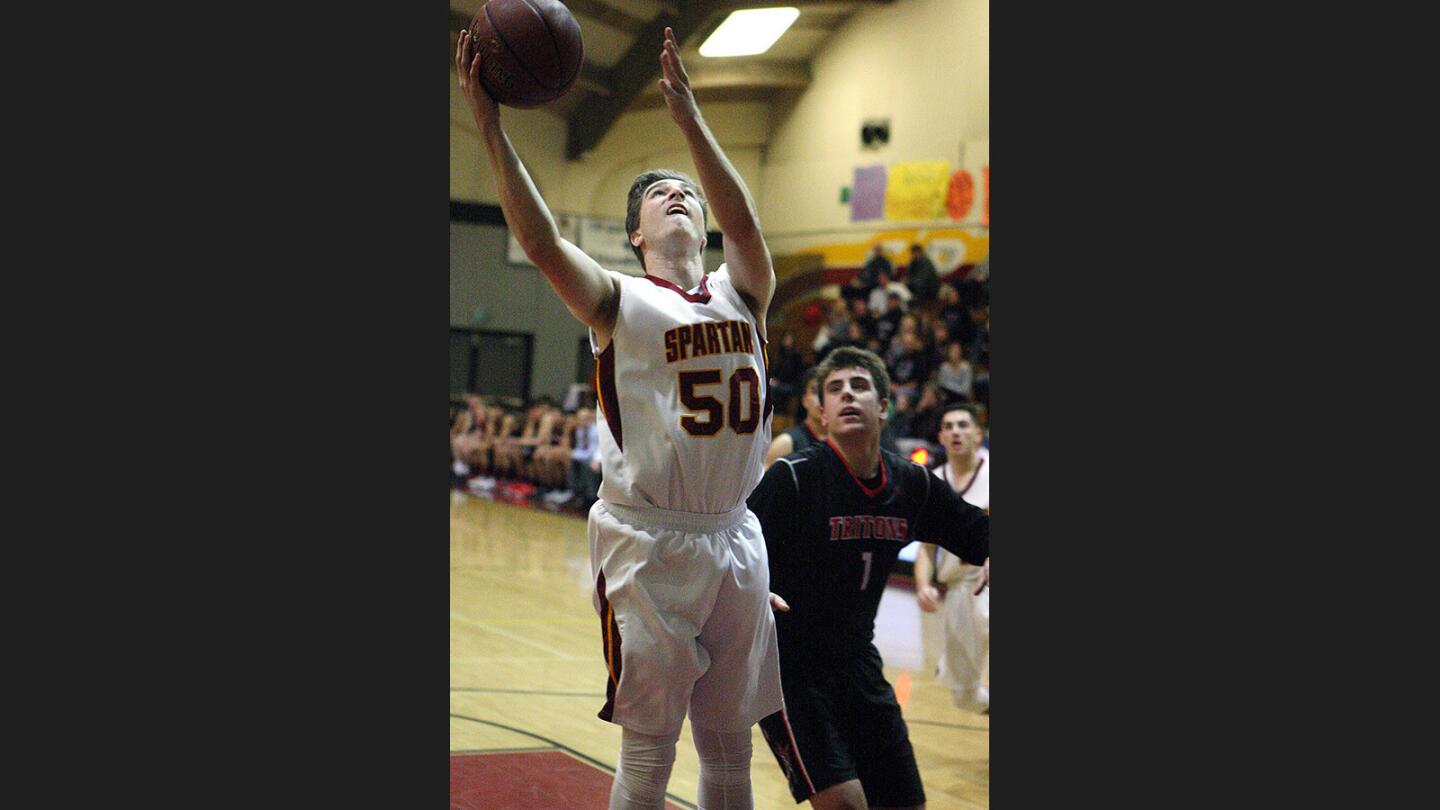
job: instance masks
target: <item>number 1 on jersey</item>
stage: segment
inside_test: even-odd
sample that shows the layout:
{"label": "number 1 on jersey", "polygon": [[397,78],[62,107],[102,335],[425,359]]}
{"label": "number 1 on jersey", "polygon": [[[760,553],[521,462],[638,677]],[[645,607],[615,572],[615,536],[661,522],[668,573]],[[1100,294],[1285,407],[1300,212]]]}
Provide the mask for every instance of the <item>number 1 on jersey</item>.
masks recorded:
{"label": "number 1 on jersey", "polygon": [[864,561],[864,568],[860,590],[865,590],[868,585],[868,581],[870,577],[873,552],[863,552],[862,557]]}

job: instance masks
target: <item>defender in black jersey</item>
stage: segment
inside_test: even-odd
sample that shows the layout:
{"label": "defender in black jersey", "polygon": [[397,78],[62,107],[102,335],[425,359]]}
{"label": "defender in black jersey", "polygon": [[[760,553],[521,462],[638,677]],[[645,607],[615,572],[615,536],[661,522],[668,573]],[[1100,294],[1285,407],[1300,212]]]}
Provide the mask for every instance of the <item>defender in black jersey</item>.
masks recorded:
{"label": "defender in black jersey", "polygon": [[797,803],[809,800],[815,808],[923,807],[925,797],[899,705],[882,672],[882,661],[873,643],[874,619],[892,566],[901,548],[915,539],[936,543],[970,563],[984,566],[983,589],[988,583],[988,514],[966,502],[924,468],[878,446],[890,385],[882,361],[871,352],[846,347],[833,352],[820,367],[826,441],[773,463],[747,503],[761,521],[770,561],[770,590],[788,603],[789,611],[776,614],[785,709],[760,721],[761,729],[788,780]]}
{"label": "defender in black jersey", "polygon": [[806,417],[800,422],[792,426],[774,439],[767,451],[765,462],[767,468],[780,458],[794,452],[799,452],[823,441],[825,432],[821,422],[821,408],[819,392],[819,382],[816,376],[819,366],[807,369],[803,377],[801,401]]}

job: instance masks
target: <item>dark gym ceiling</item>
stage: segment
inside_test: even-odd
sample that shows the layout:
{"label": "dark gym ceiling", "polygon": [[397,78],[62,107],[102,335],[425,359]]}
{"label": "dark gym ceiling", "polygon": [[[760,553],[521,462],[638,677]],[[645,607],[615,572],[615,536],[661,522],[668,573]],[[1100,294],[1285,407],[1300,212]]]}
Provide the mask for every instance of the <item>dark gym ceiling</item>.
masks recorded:
{"label": "dark gym ceiling", "polygon": [[[810,82],[810,63],[830,35],[864,5],[887,4],[893,0],[852,0],[848,2],[781,0],[772,3],[715,0],[562,0],[579,22],[585,45],[585,59],[577,85],[565,96],[545,108],[564,118],[567,126],[567,158],[574,159],[591,150],[625,111],[664,104],[656,85],[660,75],[658,56],[665,26],[673,27],[698,101],[771,100],[801,92]],[[699,45],[733,10],[785,5],[800,9],[800,15],[768,52],[756,56],[707,58],[698,55]],[[452,70],[457,36],[486,0],[450,0],[450,49]]]}

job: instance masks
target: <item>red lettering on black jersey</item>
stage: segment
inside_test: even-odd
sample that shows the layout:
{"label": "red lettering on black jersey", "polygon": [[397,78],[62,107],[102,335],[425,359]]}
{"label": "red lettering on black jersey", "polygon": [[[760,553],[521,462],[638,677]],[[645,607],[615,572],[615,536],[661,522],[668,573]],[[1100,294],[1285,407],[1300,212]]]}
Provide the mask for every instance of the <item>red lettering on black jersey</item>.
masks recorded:
{"label": "red lettering on black jersey", "polygon": [[858,516],[832,516],[829,520],[831,532],[830,540],[841,540],[872,539],[906,541],[908,537],[908,519],[896,517],[860,515]]}

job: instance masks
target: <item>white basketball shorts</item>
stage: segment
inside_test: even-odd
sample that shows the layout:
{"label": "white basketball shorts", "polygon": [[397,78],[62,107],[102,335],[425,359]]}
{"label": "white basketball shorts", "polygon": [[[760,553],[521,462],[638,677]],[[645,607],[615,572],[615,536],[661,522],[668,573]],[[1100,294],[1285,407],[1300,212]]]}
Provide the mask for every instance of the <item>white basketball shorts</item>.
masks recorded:
{"label": "white basketball shorts", "polygon": [[599,501],[592,507],[588,522],[595,605],[601,619],[608,676],[607,699],[600,718],[651,735],[678,734],[688,708],[692,724],[722,732],[740,732],[783,707],[774,621],[768,601],[769,581],[766,551],[758,519],[742,504],[732,514],[712,515],[656,510],[636,510]]}

